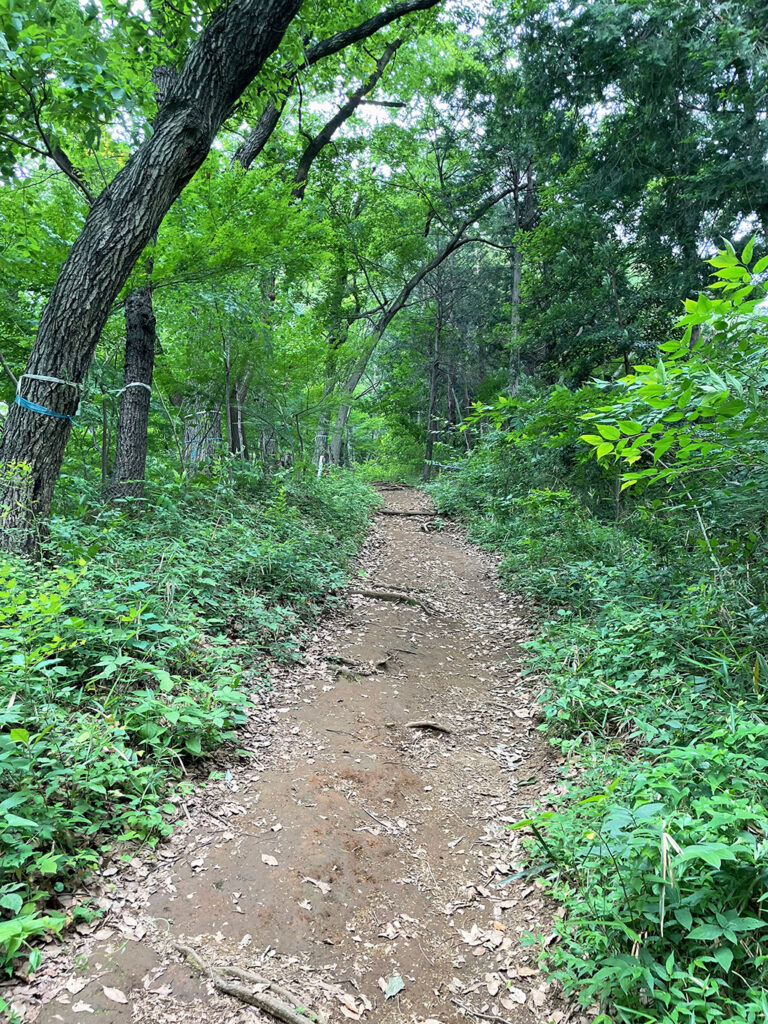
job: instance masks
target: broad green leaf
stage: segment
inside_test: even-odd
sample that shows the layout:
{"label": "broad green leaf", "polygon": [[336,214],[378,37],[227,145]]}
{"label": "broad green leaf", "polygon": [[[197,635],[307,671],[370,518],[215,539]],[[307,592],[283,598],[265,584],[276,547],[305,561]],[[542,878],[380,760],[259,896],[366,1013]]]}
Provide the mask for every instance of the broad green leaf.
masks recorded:
{"label": "broad green leaf", "polygon": [[602,424],[598,424],[597,428],[601,436],[606,439],[612,441],[618,440],[621,436],[621,432],[616,426]]}

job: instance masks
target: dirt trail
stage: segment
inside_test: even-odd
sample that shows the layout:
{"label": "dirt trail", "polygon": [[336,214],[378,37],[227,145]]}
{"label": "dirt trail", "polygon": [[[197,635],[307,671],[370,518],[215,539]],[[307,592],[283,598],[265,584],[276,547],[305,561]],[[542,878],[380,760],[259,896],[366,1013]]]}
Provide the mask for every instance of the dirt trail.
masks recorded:
{"label": "dirt trail", "polygon": [[[172,838],[153,854],[142,851],[126,868],[113,866],[88,884],[106,913],[58,948],[52,946],[32,984],[12,994],[25,1019],[51,1024],[81,1022],[198,1024],[270,1021],[274,1019],[216,991],[184,962],[172,944],[184,941],[209,963],[255,969],[301,994],[303,1002],[324,1021],[421,1022],[566,1020],[566,1009],[542,983],[533,952],[519,941],[525,931],[551,932],[552,910],[528,877],[499,886],[518,861],[516,835],[506,828],[560,781],[560,768],[535,727],[532,686],[520,680],[518,643],[527,633],[518,606],[497,587],[494,560],[473,547],[454,528],[425,532],[419,517],[380,515],[362,557],[359,589],[406,590],[424,606],[352,596],[347,609],[325,619],[303,650],[303,664],[273,672],[274,688],[256,704],[243,743],[254,756],[222,770],[181,800],[183,817]],[[388,511],[429,509],[428,498],[413,490],[385,490]],[[379,981],[400,977],[404,987],[386,1000]],[[408,728],[413,720],[432,720],[451,731]]]}

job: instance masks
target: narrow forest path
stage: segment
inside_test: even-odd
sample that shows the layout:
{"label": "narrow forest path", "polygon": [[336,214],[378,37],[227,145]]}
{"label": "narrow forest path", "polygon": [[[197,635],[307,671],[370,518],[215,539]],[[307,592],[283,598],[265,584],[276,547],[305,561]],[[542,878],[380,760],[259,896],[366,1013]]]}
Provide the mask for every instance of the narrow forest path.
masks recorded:
{"label": "narrow forest path", "polygon": [[[374,1022],[563,1021],[569,1016],[541,980],[533,951],[519,942],[524,931],[551,931],[552,910],[530,878],[499,885],[514,870],[518,838],[506,828],[561,782],[560,765],[535,727],[534,688],[520,677],[518,644],[526,632],[517,604],[497,586],[494,559],[473,547],[456,528],[424,532],[425,517],[381,514],[361,558],[361,589],[406,590],[424,606],[351,595],[348,608],[324,619],[305,649],[303,664],[274,669],[274,688],[255,709],[242,743],[256,756],[231,766],[183,799],[183,822],[155,854],[142,850],[126,868],[114,866],[88,883],[106,914],[48,953],[42,969],[16,1002],[29,1018],[46,1024],[90,1021],[193,1024],[274,1020],[214,989],[183,960],[173,943],[187,943],[208,963],[254,969],[294,991],[321,1020]],[[429,499],[416,490],[383,490],[387,512],[427,510]],[[400,977],[404,987],[387,1000],[378,981]],[[408,727],[414,720],[432,720],[450,732]]]}

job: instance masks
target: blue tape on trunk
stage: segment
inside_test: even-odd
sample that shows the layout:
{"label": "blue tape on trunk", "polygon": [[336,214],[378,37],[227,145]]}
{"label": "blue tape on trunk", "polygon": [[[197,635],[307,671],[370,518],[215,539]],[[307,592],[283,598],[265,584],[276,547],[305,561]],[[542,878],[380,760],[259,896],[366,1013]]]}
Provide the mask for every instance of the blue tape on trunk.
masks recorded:
{"label": "blue tape on trunk", "polygon": [[48,416],[69,421],[74,426],[79,426],[76,422],[70,415],[58,413],[34,402],[30,402],[17,393],[13,403],[18,405],[22,408],[29,411]]}

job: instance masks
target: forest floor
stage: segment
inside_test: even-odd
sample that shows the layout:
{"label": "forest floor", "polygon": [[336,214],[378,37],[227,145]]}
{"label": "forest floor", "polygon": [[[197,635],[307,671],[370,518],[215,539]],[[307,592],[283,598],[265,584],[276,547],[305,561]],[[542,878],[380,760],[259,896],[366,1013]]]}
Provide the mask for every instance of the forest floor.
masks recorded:
{"label": "forest floor", "polygon": [[[385,514],[431,510],[428,497],[411,489],[383,489],[386,504],[359,559],[360,583],[352,585],[348,607],[325,617],[308,640],[297,664],[273,666],[273,688],[261,695],[240,741],[252,756],[224,762],[180,799],[181,819],[171,838],[153,851],[142,848],[127,865],[117,860],[88,882],[87,891],[105,913],[94,922],[77,926],[62,945],[50,944],[32,982],[9,993],[23,1019],[51,1024],[97,1021],[121,1024],[235,1024],[275,1019],[219,991],[184,959],[176,944],[188,946],[207,964],[253,970],[290,990],[321,1021],[422,1022],[583,1020],[545,983],[523,935],[535,931],[551,940],[555,909],[529,875],[502,884],[521,862],[519,834],[507,828],[562,786],[564,769],[536,727],[535,683],[521,677],[519,644],[530,629],[517,602],[498,588],[495,559],[472,546],[456,528],[429,529],[430,517]],[[362,596],[360,589],[407,593],[415,604]],[[446,730],[413,727],[416,721],[430,721]]]}

